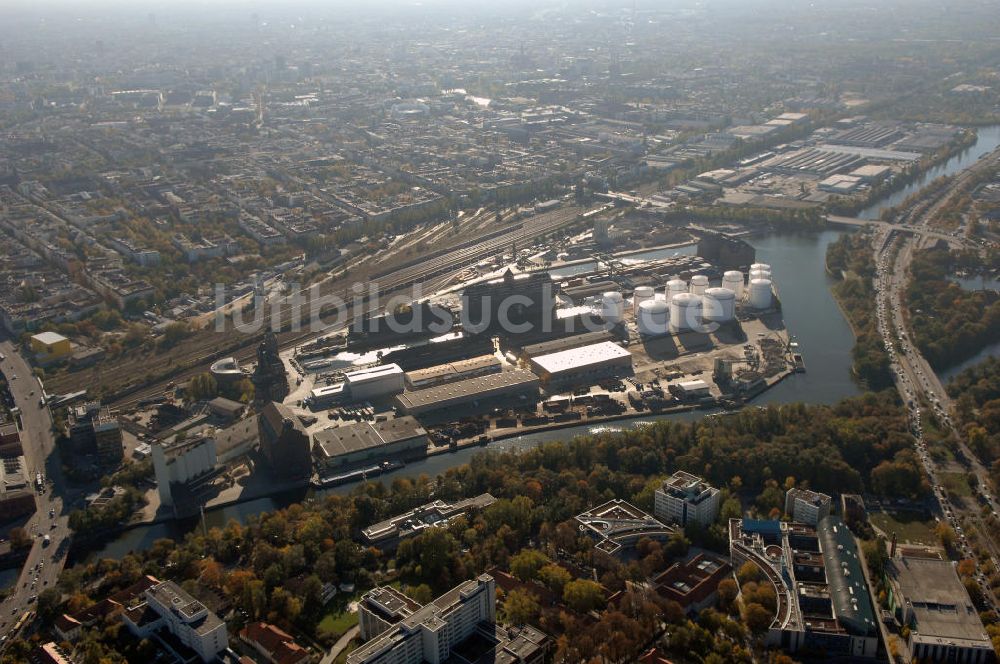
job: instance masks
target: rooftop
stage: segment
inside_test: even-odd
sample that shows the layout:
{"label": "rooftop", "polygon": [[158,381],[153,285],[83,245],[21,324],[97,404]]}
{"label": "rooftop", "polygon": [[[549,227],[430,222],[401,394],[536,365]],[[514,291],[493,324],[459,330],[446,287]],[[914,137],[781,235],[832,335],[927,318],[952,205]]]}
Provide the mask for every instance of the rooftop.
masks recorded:
{"label": "rooftop", "polygon": [[523,370],[515,370],[481,376],[418,390],[404,392],[396,398],[405,409],[421,408],[460,397],[475,399],[477,395],[507,388],[515,389],[519,387],[525,389],[538,385],[538,378],[533,373]]}
{"label": "rooftop", "polygon": [[45,331],[46,332],[41,332],[32,336],[32,339],[44,345],[51,345],[69,340],[65,337],[55,332]]}
{"label": "rooftop", "polygon": [[403,416],[382,422],[362,422],[322,430],[314,434],[315,444],[319,446],[327,458],[425,436],[427,431],[412,416]]}
{"label": "rooftop", "polygon": [[940,639],[946,642],[990,642],[978,613],[956,572],[952,562],[926,558],[902,557],[889,561],[888,572],[899,589],[906,607],[912,608],[916,623],[916,632],[925,639]]}
{"label": "rooftop", "polygon": [[553,353],[532,358],[532,363],[544,372],[551,374],[556,374],[572,370],[585,368],[627,358],[631,360],[631,353],[617,344],[610,341],[605,341],[599,343],[560,351]]}

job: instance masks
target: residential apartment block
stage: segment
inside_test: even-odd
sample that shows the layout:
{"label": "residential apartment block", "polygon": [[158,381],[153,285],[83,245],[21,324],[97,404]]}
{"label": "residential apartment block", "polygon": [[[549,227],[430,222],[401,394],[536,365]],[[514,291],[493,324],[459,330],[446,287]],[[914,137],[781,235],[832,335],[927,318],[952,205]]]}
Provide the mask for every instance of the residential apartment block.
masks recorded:
{"label": "residential apartment block", "polygon": [[665,523],[676,523],[683,527],[693,523],[704,526],[713,522],[718,514],[720,501],[719,490],[706,483],[699,477],[683,471],[677,471],[655,491],[654,506],[654,515]]}

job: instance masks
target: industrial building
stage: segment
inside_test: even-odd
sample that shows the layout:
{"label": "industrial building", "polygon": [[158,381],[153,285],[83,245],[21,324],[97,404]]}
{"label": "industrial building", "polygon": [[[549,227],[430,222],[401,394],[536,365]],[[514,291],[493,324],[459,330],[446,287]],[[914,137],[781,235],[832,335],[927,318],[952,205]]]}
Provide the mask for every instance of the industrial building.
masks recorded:
{"label": "industrial building", "polygon": [[598,330],[522,346],[520,355],[525,359],[529,359],[572,349],[613,340],[614,336],[609,330]]}
{"label": "industrial building", "polygon": [[210,478],[217,466],[216,444],[214,438],[210,435],[191,439],[186,438],[169,442],[159,442],[151,444],[151,454],[161,505],[174,508],[178,502],[188,502],[184,499],[195,494],[199,481]]}
{"label": "industrial building", "polygon": [[724,234],[700,228],[696,254],[700,257],[723,269],[736,269],[751,265],[755,260],[755,248],[743,239]]}
{"label": "industrial building", "polygon": [[671,384],[667,387],[670,393],[682,401],[692,401],[711,396],[710,387],[704,380],[691,380],[689,381],[683,381]]}
{"label": "industrial building", "polygon": [[683,527],[693,523],[704,527],[714,522],[719,510],[720,493],[718,489],[706,483],[699,477],[684,471],[677,471],[657,488],[654,493],[654,515],[665,523],[675,523]]}
{"label": "industrial building", "polygon": [[480,404],[488,400],[497,400],[522,396],[537,398],[539,386],[539,379],[535,374],[524,370],[514,370],[500,373],[487,375],[413,391],[406,391],[396,397],[396,406],[401,412],[412,415],[417,415],[468,404]]}
{"label": "industrial building", "polygon": [[475,357],[493,353],[494,349],[493,339],[487,335],[466,334],[463,330],[428,339],[426,343],[413,345],[389,351],[382,358],[382,362],[386,364],[394,363],[409,371],[430,367],[471,357]]}
{"label": "industrial building", "polygon": [[730,519],[729,530],[731,564],[735,570],[747,562],[753,562],[765,575],[775,592],[777,608],[765,639],[766,647],[779,647],[791,653],[806,651],[816,658],[875,659],[880,636],[870,591],[866,583],[855,541],[847,526],[837,517],[827,516],[814,528],[805,524],[747,519]]}
{"label": "industrial building", "polygon": [[451,310],[443,306],[422,301],[413,303],[379,315],[366,315],[354,321],[348,331],[348,347],[354,350],[393,344],[401,339],[443,334],[454,326],[454,315]]}
{"label": "industrial building", "polygon": [[509,333],[518,332],[517,328],[530,327],[528,331],[540,329],[544,321],[552,321],[555,316],[557,288],[547,272],[533,272],[515,275],[509,268],[500,278],[469,285],[462,293],[462,325],[465,330],[475,332],[493,331]]}
{"label": "industrial building", "polygon": [[300,421],[286,405],[271,401],[263,410],[258,418],[260,448],[263,455],[268,461],[274,475],[287,479],[299,479],[308,478],[312,472],[311,439]]}
{"label": "industrial building", "polygon": [[531,368],[545,384],[565,384],[583,382],[592,383],[603,378],[628,374],[632,369],[632,357],[629,351],[610,341],[561,351],[551,354],[532,357],[530,361]]}
{"label": "industrial building", "polygon": [[824,177],[858,167],[863,164],[863,159],[856,154],[842,153],[814,148],[803,148],[803,149],[779,155],[762,165],[765,170],[790,175],[807,175]]}
{"label": "industrial building", "polygon": [[604,556],[607,561],[615,560],[620,561],[631,553],[638,541],[645,538],[663,542],[676,533],[676,529],[663,523],[624,500],[615,499],[587,511],[575,517],[579,530],[596,541],[594,550]]}
{"label": "industrial building", "polygon": [[480,356],[407,372],[405,376],[406,387],[410,389],[419,389],[433,385],[461,380],[477,376],[500,372],[502,368],[501,364],[495,355],[483,355]]}
{"label": "industrial building", "polygon": [[784,509],[786,514],[791,516],[793,521],[815,526],[824,518],[830,515],[832,498],[828,495],[805,489],[792,488],[786,492]]}
{"label": "industrial building", "polygon": [[195,652],[203,663],[214,661],[219,654],[228,647],[228,634],[225,622],[173,581],[165,581],[145,590],[143,603],[128,606],[122,614],[122,620],[131,633],[139,639],[151,638],[161,630],[166,630],[182,644]]}
{"label": "industrial building", "polygon": [[69,357],[72,353],[72,344],[69,339],[55,332],[45,331],[31,336],[29,340],[30,348],[35,357],[40,363],[45,364],[61,360]]}
{"label": "industrial building", "polygon": [[[483,574],[452,589],[428,604],[423,606],[398,591],[379,587],[368,592],[359,603],[358,612],[362,638],[366,642],[347,656],[347,664],[442,664],[453,661],[474,662],[484,661],[512,664],[538,664],[543,661],[549,646],[549,640],[542,632],[529,626],[511,629],[496,624],[496,584],[492,576]],[[451,659],[454,653],[461,659]]]}
{"label": "industrial building", "polygon": [[419,534],[428,528],[446,526],[449,521],[457,517],[481,510],[493,504],[496,500],[491,494],[485,493],[475,497],[451,503],[439,499],[363,529],[362,534],[368,543],[384,548],[391,548],[401,540]]}
{"label": "industrial building", "polygon": [[886,577],[889,582],[888,602],[897,619],[910,630],[907,645],[914,661],[952,662],[966,664],[975,664],[994,661],[994,649],[979,615],[959,577],[952,562],[935,559],[898,556],[890,559],[886,566]]}
{"label": "industrial building", "polygon": [[405,416],[381,422],[361,422],[325,429],[313,435],[313,454],[318,472],[327,473],[366,463],[402,458],[411,458],[425,454],[429,440],[426,430],[412,417]]}
{"label": "industrial building", "polygon": [[319,410],[329,408],[336,404],[345,400],[345,386],[343,382],[339,382],[332,385],[321,386],[311,390],[310,394],[306,401],[311,408]]}
{"label": "industrial building", "polygon": [[384,398],[396,395],[403,391],[405,374],[399,366],[394,364],[387,364],[345,373],[344,389],[349,400],[355,402]]}

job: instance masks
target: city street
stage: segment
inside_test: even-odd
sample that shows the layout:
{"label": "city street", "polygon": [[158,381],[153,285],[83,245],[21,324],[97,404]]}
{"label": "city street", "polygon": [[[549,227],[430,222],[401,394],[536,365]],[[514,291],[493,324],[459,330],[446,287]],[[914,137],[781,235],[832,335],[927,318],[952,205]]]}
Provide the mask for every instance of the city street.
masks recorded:
{"label": "city street", "polygon": [[[0,369],[6,378],[17,407],[21,410],[21,441],[26,462],[26,475],[36,494],[37,511],[27,521],[24,528],[33,539],[32,548],[11,593],[0,606],[0,638],[5,639],[21,615],[30,610],[34,610],[38,595],[44,590],[55,585],[65,562],[69,542],[68,511],[64,509],[62,497],[57,488],[62,486],[61,470],[51,429],[51,418],[48,408],[40,405],[42,390],[38,380],[33,376],[31,368],[10,341],[2,341],[0,345],[0,352],[5,358],[0,364]],[[43,481],[41,490],[35,484],[36,473],[41,473]],[[49,535],[50,542],[45,544],[44,535]]]}

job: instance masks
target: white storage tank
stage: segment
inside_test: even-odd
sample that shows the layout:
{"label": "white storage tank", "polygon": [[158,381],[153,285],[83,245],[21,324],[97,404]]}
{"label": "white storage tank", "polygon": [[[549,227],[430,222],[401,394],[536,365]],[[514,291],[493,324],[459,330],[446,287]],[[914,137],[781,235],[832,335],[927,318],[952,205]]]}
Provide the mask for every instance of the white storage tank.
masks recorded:
{"label": "white storage tank", "polygon": [[690,286],[690,293],[697,295],[702,295],[709,286],[709,280],[707,276],[703,275],[695,275],[691,277]]}
{"label": "white storage tank", "polygon": [[758,269],[750,270],[749,277],[749,281],[757,279],[770,279],[771,275],[770,271]]}
{"label": "white storage tank", "polygon": [[767,272],[771,272],[771,268],[770,264],[762,263],[755,263],[750,265],[750,270],[759,270]]}
{"label": "white storage tank", "polygon": [[735,305],[736,295],[732,289],[721,287],[708,288],[703,296],[703,309],[702,314],[703,320],[721,323],[731,322],[734,318]]}
{"label": "white storage tank", "polygon": [[773,305],[772,286],[772,282],[768,279],[752,279],[749,285],[749,294],[748,299],[751,307],[757,309],[768,309]]}
{"label": "white storage tank", "polygon": [[699,319],[702,308],[702,298],[692,293],[680,293],[673,296],[670,302],[669,319],[671,330],[680,332],[690,330],[700,325]]}
{"label": "white storage tank", "polygon": [[731,270],[733,271],[726,271],[723,276],[722,287],[732,290],[737,299],[742,298],[744,283],[744,277],[741,271]]}
{"label": "white storage tank", "polygon": [[667,303],[671,301],[673,296],[680,293],[688,293],[688,287],[686,282],[680,279],[674,279],[667,282],[665,294]]}
{"label": "white storage tank", "polygon": [[666,301],[651,299],[643,301],[639,306],[637,317],[637,328],[640,335],[647,336],[655,336],[665,334],[669,332],[669,308]]}
{"label": "white storage tank", "polygon": [[608,323],[616,324],[622,321],[624,314],[624,299],[621,293],[616,291],[610,291],[604,293],[602,297],[602,316]]}
{"label": "white storage tank", "polygon": [[652,300],[654,300],[655,292],[652,286],[637,286],[633,293],[633,313],[638,316],[639,309],[642,302]]}

